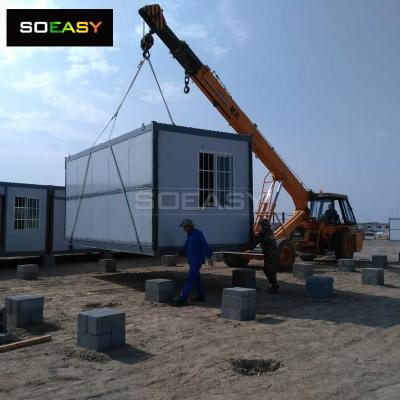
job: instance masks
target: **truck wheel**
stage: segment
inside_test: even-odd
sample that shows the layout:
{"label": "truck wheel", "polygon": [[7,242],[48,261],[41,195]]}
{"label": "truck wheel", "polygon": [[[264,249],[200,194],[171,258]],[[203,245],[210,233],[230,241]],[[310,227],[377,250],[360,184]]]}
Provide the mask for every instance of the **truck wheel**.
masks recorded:
{"label": "truck wheel", "polygon": [[234,268],[246,268],[250,260],[242,257],[240,255],[234,254],[230,254],[224,253],[223,256],[223,260],[225,264],[229,267]]}
{"label": "truck wheel", "polygon": [[352,235],[348,232],[346,231],[343,231],[336,233],[334,240],[334,246],[335,254],[337,259],[344,258],[350,259],[353,258],[354,252],[354,244]]}
{"label": "truck wheel", "polygon": [[277,246],[278,250],[277,259],[277,267],[278,271],[288,271],[292,270],[294,265],[296,256],[296,252],[293,244],[290,240],[286,239],[277,240]]}

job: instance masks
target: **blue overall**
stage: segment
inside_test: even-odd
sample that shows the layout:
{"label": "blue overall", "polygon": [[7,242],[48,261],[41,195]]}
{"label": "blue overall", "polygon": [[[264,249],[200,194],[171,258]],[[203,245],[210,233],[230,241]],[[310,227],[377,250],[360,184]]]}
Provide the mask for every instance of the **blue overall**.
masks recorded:
{"label": "blue overall", "polygon": [[202,232],[194,228],[191,232],[187,234],[187,238],[183,249],[188,258],[189,270],[186,276],[183,288],[180,295],[180,299],[187,300],[194,285],[197,292],[197,296],[200,298],[204,298],[204,293],[201,282],[200,270],[205,261],[205,257],[211,258],[212,254],[212,251],[205,238]]}

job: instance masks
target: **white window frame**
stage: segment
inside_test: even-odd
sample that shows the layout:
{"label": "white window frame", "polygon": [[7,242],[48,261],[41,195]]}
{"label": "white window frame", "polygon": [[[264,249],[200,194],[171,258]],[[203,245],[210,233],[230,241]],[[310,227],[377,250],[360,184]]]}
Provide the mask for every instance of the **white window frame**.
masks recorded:
{"label": "white window frame", "polygon": [[[233,196],[234,190],[235,164],[235,158],[232,153],[224,152],[219,152],[202,149],[202,150],[198,152],[197,167],[197,177],[198,183],[197,187],[198,195],[198,207],[203,210],[208,209],[228,209],[233,208],[232,201],[231,199],[231,204],[221,206],[218,197],[219,197],[218,192],[230,192]],[[200,160],[201,154],[212,154],[214,158],[213,165],[213,182],[214,206],[200,206],[200,193],[201,189],[200,184]],[[231,186],[230,190],[220,189],[218,183],[218,172],[226,172],[231,174]],[[218,167],[218,156],[226,156],[230,157],[232,162],[231,167],[231,171],[219,170]],[[217,204],[214,203],[217,202]]]}
{"label": "white window frame", "polygon": [[[14,198],[14,231],[36,230],[40,230],[40,200],[38,197],[16,196]],[[24,199],[24,206],[18,205],[17,207],[17,198]],[[28,213],[29,210],[34,213],[34,217],[27,218]],[[21,210],[20,214],[23,217],[17,218],[17,210]],[[32,206],[32,202],[37,204]],[[28,205],[30,201],[31,205]]]}

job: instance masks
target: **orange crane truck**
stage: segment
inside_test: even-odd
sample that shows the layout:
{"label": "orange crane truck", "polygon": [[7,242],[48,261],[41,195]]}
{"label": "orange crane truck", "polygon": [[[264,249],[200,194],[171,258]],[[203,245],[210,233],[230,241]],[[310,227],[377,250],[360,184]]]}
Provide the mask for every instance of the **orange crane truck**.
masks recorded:
{"label": "orange crane truck", "polygon": [[[145,6],[139,9],[139,13],[151,30],[142,37],[141,44],[144,57],[149,57],[149,51],[154,42],[153,34],[157,35],[185,70],[185,93],[189,92],[189,77],[238,134],[248,135],[252,137],[252,150],[269,171],[265,181],[257,214],[255,220],[252,235],[259,234],[259,221],[265,218],[271,220],[275,213],[276,203],[283,186],[294,202],[295,210],[291,218],[279,225],[274,231],[278,246],[278,270],[292,269],[297,254],[304,260],[313,260],[316,256],[334,252],[337,258],[352,258],[354,253],[362,250],[364,234],[359,230],[350,204],[346,195],[330,193],[315,192],[308,190],[265,138],[257,127],[234,100],[217,75],[207,65],[203,64],[186,42],[179,39],[167,24],[159,4]],[[244,266],[252,259],[263,259],[261,252],[228,252],[223,254],[225,263],[230,266]]]}

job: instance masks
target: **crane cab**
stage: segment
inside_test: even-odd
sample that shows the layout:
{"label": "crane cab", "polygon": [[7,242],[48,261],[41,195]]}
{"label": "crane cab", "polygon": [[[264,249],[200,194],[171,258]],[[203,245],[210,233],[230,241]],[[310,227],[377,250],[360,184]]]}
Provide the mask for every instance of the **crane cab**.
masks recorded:
{"label": "crane cab", "polygon": [[323,254],[327,250],[335,253],[336,258],[352,258],[354,253],[362,250],[363,234],[358,228],[357,223],[352,208],[346,195],[331,193],[318,193],[312,195],[310,203],[309,216],[293,233],[291,238],[295,244],[301,258],[305,260],[312,260],[316,255]]}

